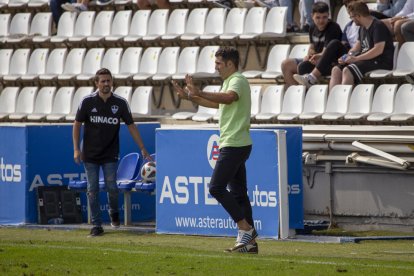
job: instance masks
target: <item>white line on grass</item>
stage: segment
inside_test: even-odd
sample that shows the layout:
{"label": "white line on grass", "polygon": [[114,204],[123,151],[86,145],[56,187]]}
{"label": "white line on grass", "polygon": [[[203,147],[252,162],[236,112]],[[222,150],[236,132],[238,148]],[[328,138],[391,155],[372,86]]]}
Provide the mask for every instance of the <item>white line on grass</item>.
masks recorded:
{"label": "white line on grass", "polygon": [[[294,263],[307,264],[321,265],[340,266],[353,266],[375,268],[383,268],[398,269],[414,271],[414,266],[388,265],[366,264],[359,263],[341,262],[325,261],[303,260],[296,260],[276,258],[260,257],[253,260],[258,261],[288,262]],[[43,248],[52,249],[77,250],[96,250],[106,252],[112,252],[133,254],[148,255],[159,255],[159,252],[153,252],[137,250],[130,250],[113,248],[91,247],[72,246],[54,245],[26,244],[22,244],[0,243],[0,246],[19,247]],[[218,258],[222,259],[224,255],[216,255],[185,253],[180,253],[174,252],[174,255],[184,257]],[[237,253],[229,253],[226,258],[235,259],[242,259],[251,260],[254,255],[244,255]]]}

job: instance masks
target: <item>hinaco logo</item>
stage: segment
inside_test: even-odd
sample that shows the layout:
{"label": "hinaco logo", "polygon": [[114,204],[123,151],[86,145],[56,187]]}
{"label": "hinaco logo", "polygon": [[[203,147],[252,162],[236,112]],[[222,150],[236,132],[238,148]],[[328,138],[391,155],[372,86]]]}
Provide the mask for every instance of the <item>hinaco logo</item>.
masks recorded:
{"label": "hinaco logo", "polygon": [[219,136],[215,134],[214,134],[209,138],[207,146],[207,158],[210,165],[214,170],[214,168],[215,166],[219,156]]}

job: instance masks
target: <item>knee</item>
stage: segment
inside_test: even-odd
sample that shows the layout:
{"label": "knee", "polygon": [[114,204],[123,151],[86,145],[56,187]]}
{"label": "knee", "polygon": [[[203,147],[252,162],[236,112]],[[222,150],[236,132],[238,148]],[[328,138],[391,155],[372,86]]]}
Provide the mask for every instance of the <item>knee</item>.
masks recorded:
{"label": "knee", "polygon": [[138,8],[141,9],[151,9],[151,5],[148,0],[138,0],[137,3]]}
{"label": "knee", "polygon": [[220,189],[220,187],[212,185],[209,188],[209,192],[214,198],[218,198],[222,193],[222,189]]}
{"label": "knee", "polygon": [[342,70],[337,66],[336,66],[332,68],[331,75],[337,75],[342,74]]}
{"label": "knee", "polygon": [[346,67],[345,67],[342,73],[344,78],[353,79],[353,75],[351,71]]}

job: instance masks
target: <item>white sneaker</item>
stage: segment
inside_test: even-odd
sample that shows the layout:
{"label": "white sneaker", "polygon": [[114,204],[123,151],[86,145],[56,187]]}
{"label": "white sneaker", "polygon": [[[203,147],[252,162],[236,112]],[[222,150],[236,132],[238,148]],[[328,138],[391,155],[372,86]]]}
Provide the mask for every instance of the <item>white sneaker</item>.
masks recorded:
{"label": "white sneaker", "polygon": [[88,10],[87,6],[84,5],[80,3],[66,3],[61,5],[62,9],[63,9],[70,12],[79,12],[86,11]]}
{"label": "white sneaker", "polygon": [[238,236],[236,240],[236,244],[233,249],[234,250],[245,246],[253,241],[258,235],[255,229],[253,227],[252,229],[248,231],[240,230],[238,232]]}
{"label": "white sneaker", "polygon": [[308,74],[301,75],[297,74],[294,74],[293,76],[294,80],[300,84],[305,86],[307,89],[311,86],[315,84],[316,83],[312,83],[310,79],[310,75]]}

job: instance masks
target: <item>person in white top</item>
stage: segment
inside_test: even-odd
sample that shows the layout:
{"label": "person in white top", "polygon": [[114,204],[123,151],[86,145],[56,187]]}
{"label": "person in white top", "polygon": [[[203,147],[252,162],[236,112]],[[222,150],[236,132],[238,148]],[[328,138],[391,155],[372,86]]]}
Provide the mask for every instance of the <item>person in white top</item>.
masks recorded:
{"label": "person in white top", "polygon": [[412,19],[414,19],[414,0],[407,0],[402,10],[393,17],[388,19],[384,19],[383,21],[390,30],[393,35],[394,33],[395,39],[401,46],[405,41],[404,37],[402,34],[401,28],[403,24]]}

